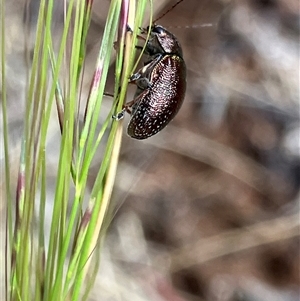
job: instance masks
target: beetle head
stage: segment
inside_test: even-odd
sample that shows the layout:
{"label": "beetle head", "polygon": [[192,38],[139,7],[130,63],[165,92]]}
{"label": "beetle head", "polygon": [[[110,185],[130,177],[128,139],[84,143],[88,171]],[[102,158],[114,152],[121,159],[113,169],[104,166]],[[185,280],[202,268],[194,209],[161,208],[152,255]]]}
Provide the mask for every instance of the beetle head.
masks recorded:
{"label": "beetle head", "polygon": [[[168,31],[163,27],[159,25],[153,25],[151,29],[151,35],[147,45],[146,50],[150,55],[153,55],[158,53],[171,54],[175,54],[181,57],[182,57],[182,50],[180,45],[177,39],[173,34]],[[148,26],[147,31],[150,30]]]}

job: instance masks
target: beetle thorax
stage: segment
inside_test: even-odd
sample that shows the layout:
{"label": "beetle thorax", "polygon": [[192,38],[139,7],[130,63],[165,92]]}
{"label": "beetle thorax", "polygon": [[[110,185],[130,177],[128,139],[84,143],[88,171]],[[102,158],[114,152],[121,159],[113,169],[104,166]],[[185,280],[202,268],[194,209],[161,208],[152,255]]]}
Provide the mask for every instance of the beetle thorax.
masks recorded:
{"label": "beetle thorax", "polygon": [[182,57],[182,50],[180,45],[176,37],[171,33],[161,26],[159,25],[154,25],[152,28],[151,35],[149,40],[147,44],[147,49],[148,54],[153,55],[158,54],[156,53],[165,54],[175,54],[181,57]]}

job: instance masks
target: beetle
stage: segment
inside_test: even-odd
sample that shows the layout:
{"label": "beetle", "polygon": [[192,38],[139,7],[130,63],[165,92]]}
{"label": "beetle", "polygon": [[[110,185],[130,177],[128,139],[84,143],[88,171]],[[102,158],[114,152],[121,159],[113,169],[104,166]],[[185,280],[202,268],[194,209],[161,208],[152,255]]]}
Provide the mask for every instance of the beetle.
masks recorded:
{"label": "beetle", "polygon": [[[145,48],[145,53],[149,56],[149,60],[145,63],[143,67],[130,77],[130,83],[137,84],[137,89],[133,100],[124,105],[124,110],[132,114],[127,130],[128,135],[133,138],[141,140],[146,139],[154,135],[163,129],[177,114],[184,100],[186,88],[186,66],[183,57],[181,45],[176,37],[170,32],[160,25],[153,25],[151,28],[150,37]],[[142,35],[149,31],[149,27],[142,29]],[[118,114],[119,118],[123,118],[123,114]]]}

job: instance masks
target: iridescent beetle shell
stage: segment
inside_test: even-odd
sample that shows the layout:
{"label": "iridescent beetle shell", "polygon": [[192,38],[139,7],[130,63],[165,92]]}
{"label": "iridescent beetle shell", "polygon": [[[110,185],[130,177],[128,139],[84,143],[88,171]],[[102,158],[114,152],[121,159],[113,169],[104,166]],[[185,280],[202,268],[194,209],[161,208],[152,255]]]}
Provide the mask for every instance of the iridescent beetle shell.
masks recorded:
{"label": "iridescent beetle shell", "polygon": [[131,118],[127,130],[128,135],[136,139],[145,139],[154,135],[163,129],[175,116],[178,112],[184,100],[186,88],[186,67],[182,55],[182,50],[177,38],[163,27],[155,24],[151,29],[151,35],[146,47],[145,52],[150,56],[150,60],[136,73],[131,77],[131,81],[137,85],[137,89],[132,107]]}

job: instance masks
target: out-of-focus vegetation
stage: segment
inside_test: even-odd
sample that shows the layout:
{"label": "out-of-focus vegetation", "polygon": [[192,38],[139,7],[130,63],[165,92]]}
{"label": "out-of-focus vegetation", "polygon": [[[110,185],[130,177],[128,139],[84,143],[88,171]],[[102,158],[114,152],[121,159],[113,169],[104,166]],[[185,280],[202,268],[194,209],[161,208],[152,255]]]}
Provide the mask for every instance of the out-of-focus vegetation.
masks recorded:
{"label": "out-of-focus vegetation", "polygon": [[[175,34],[181,42],[188,70],[186,99],[181,110],[172,123],[159,134],[142,142],[131,139],[124,134],[112,209],[114,217],[109,228],[101,259],[101,268],[90,300],[196,301],[299,301],[299,223],[299,195],[300,173],[299,138],[299,2],[295,0],[210,0],[185,0],[158,22]],[[17,157],[22,123],[26,66],[24,62],[23,45],[17,42],[23,31],[23,19],[16,5],[9,11],[11,23],[8,43],[11,51],[8,57],[8,94],[11,128]],[[96,46],[100,42],[105,10],[110,1],[94,1],[91,27],[88,35],[86,73],[92,72]],[[53,150],[53,163],[55,168],[56,139],[60,135],[57,127],[48,143],[49,150]],[[158,16],[176,1],[158,1],[160,6]],[[94,169],[89,175],[89,182],[92,187],[99,165],[99,161],[95,160]],[[12,167],[12,182],[16,181],[17,161]],[[106,89],[113,89],[114,72],[111,68],[111,84]],[[88,80],[83,86],[83,93],[88,93]],[[55,182],[50,173],[47,182]],[[60,18],[55,25],[60,28]],[[128,97],[133,97],[134,87]],[[214,26],[200,27],[209,23]],[[130,119],[126,115],[125,123]],[[107,99],[108,106],[112,99]]]}

